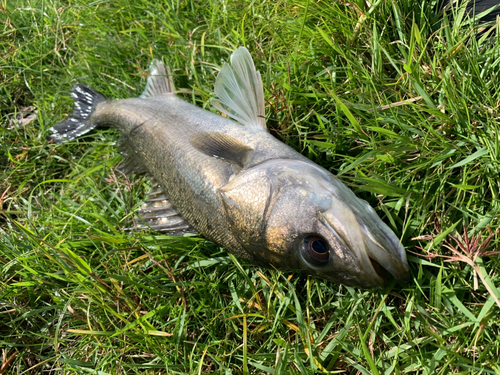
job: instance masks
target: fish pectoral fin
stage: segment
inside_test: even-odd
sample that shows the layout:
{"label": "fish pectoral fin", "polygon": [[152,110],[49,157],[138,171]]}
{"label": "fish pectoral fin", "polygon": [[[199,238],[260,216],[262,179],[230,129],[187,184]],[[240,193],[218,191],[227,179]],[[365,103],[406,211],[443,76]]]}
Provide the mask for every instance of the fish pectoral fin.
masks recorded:
{"label": "fish pectoral fin", "polygon": [[168,200],[159,184],[153,180],[153,184],[148,196],[137,212],[137,213],[141,221],[135,221],[133,227],[125,228],[125,230],[152,230],[164,232],[169,232],[168,235],[182,235],[188,233],[197,233],[197,231],[188,224],[181,215],[176,212]]}
{"label": "fish pectoral fin", "polygon": [[238,165],[241,168],[245,168],[249,155],[253,150],[253,149],[235,138],[229,135],[223,133],[209,132],[203,132],[192,137],[189,143],[199,151],[211,157],[222,159],[230,163]]}
{"label": "fish pectoral fin", "polygon": [[157,96],[165,94],[172,94],[175,90],[172,77],[168,68],[161,61],[154,59],[150,65],[149,74],[147,81],[146,87],[144,91],[140,96],[140,98],[145,98]]}
{"label": "fish pectoral fin", "polygon": [[245,126],[266,130],[265,115],[265,106],[263,86],[260,72],[256,71],[253,60],[248,50],[244,47],[239,47],[231,56],[231,64],[225,63],[219,72],[216,80],[214,90],[216,97],[211,99],[211,103],[216,109],[232,118],[234,120]]}

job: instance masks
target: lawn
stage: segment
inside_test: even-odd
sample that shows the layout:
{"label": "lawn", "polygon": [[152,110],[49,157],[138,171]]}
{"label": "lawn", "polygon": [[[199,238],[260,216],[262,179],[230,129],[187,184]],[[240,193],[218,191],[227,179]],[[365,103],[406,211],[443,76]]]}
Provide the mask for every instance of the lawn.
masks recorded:
{"label": "lawn", "polygon": [[[500,266],[497,251],[500,246],[500,79],[500,25],[476,23],[457,6],[444,12],[434,2],[398,1],[283,0],[274,2],[210,0],[96,0],[1,0],[0,5],[0,277],[0,374],[311,374],[324,373],[371,374],[499,374],[500,336]],[[264,80],[268,131],[337,176],[371,205],[400,238],[407,251],[413,279],[405,284],[390,280],[384,289],[366,292],[301,275],[258,268],[237,259],[215,244],[197,236],[173,237],[153,232],[124,231],[150,187],[145,176],[126,176],[119,172],[118,132],[101,128],[76,140],[60,145],[47,142],[48,129],[73,111],[69,90],[76,81],[88,85],[111,98],[138,97],[145,86],[146,71],[153,57],[165,60],[171,66],[179,96],[208,110],[217,71],[238,45],[248,47]]]}

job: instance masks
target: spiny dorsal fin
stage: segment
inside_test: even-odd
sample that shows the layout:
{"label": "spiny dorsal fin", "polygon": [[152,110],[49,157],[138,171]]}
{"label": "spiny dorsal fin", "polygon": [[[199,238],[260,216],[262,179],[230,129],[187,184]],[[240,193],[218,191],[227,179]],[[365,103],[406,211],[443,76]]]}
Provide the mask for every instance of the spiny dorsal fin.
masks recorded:
{"label": "spiny dorsal fin", "polygon": [[231,55],[231,64],[225,63],[219,72],[216,81],[214,90],[217,98],[211,98],[211,104],[217,109],[243,125],[266,130],[265,117],[265,106],[263,88],[260,72],[256,71],[252,58],[248,50],[244,47],[240,47]]}
{"label": "spiny dorsal fin", "polygon": [[249,155],[253,149],[233,137],[223,133],[208,132],[204,132],[193,136],[190,140],[191,144],[199,151],[211,157],[219,158],[225,160],[230,163],[238,165],[241,168],[245,168]]}
{"label": "spiny dorsal fin", "polygon": [[174,86],[172,77],[167,66],[167,69],[161,61],[154,59],[150,65],[149,74],[146,87],[144,91],[140,96],[140,98],[146,98],[170,93],[174,93]]}

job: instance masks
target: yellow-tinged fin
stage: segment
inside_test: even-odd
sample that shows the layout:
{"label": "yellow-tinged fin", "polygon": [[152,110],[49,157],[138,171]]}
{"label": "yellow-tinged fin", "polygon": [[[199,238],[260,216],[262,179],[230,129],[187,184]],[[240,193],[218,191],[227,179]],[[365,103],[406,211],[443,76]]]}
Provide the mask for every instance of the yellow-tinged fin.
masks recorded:
{"label": "yellow-tinged fin", "polygon": [[147,81],[146,87],[144,91],[140,96],[140,98],[145,98],[157,96],[165,94],[173,94],[175,89],[172,77],[168,68],[161,61],[154,59],[150,65],[149,74]]}
{"label": "yellow-tinged fin", "polygon": [[240,47],[231,55],[231,64],[225,63],[219,72],[216,81],[214,89],[216,97],[211,99],[211,103],[216,109],[230,117],[241,124],[253,128],[266,130],[265,117],[265,107],[263,87],[260,72],[256,71],[253,60],[248,50],[244,47]]}

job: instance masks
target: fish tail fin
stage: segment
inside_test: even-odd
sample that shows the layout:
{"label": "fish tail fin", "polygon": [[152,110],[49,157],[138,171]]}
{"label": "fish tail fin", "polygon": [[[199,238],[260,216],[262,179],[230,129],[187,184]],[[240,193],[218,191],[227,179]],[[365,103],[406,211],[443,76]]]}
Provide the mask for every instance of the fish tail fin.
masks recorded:
{"label": "fish tail fin", "polygon": [[74,100],[74,107],[73,114],[69,116],[63,121],[48,129],[53,133],[46,137],[48,140],[52,140],[57,143],[67,142],[88,132],[98,125],[94,123],[90,119],[98,104],[106,100],[106,98],[100,93],[80,83],[75,83],[71,92],[71,96]]}

